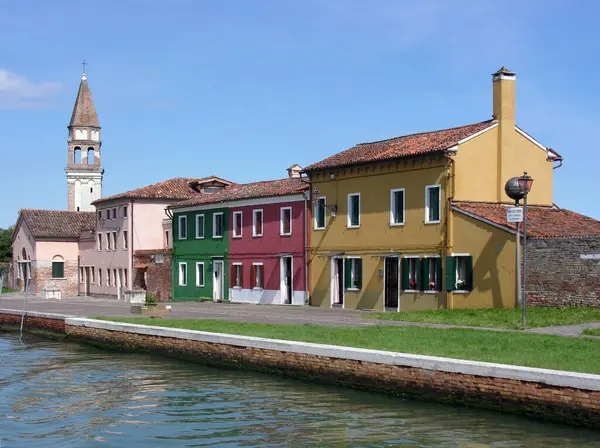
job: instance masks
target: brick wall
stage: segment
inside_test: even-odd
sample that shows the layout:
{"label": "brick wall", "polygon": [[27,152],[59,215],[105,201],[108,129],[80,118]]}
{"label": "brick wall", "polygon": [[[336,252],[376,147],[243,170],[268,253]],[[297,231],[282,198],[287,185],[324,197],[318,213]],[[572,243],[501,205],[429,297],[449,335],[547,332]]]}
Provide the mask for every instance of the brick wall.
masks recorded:
{"label": "brick wall", "polygon": [[[24,330],[35,331],[35,330],[63,334],[65,333],[65,323],[64,318],[55,318],[41,317],[26,315],[23,324]],[[21,321],[21,314],[8,314],[0,313],[0,329],[19,329]]]}
{"label": "brick wall", "polygon": [[581,254],[600,254],[600,238],[570,238],[568,239],[529,239],[527,245],[527,296],[528,304],[535,306],[600,306],[600,260],[594,259],[582,259]]}
{"label": "brick wall", "polygon": [[77,325],[66,325],[66,332],[70,337],[93,341],[119,348],[150,350],[155,353],[200,362],[208,365],[244,368],[363,389],[420,398],[425,400],[484,408],[591,427],[600,427],[600,391],[595,391],[555,386],[534,382],[447,372],[399,365],[387,364],[252,347],[243,347],[219,343],[116,331]]}
{"label": "brick wall", "polygon": [[[154,292],[158,301],[164,302],[170,300],[172,296],[172,255],[171,250],[159,249],[154,251],[149,250],[137,251],[134,255],[134,286],[139,287],[142,283],[142,278],[145,270],[145,277],[143,281],[148,292]],[[156,262],[161,256],[163,261],[159,263]]]}

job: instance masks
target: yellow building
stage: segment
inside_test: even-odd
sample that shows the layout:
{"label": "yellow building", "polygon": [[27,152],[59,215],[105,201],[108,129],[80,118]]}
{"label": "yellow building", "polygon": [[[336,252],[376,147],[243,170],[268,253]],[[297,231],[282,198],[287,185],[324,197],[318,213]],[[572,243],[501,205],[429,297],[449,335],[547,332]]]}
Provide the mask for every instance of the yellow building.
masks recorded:
{"label": "yellow building", "polygon": [[[517,303],[515,280],[516,238],[514,228],[498,219],[510,202],[504,191],[505,181],[526,171],[536,180],[528,200],[541,214],[559,211],[552,207],[553,168],[560,166],[562,159],[556,152],[538,142],[515,124],[515,74],[503,67],[493,75],[493,116],[491,120],[455,128],[404,136],[376,142],[360,144],[305,168],[311,183],[311,193],[314,206],[310,238],[310,302],[313,306],[403,311],[416,309],[514,307]],[[493,209],[493,219],[489,219],[490,211],[477,205],[486,204]]]}

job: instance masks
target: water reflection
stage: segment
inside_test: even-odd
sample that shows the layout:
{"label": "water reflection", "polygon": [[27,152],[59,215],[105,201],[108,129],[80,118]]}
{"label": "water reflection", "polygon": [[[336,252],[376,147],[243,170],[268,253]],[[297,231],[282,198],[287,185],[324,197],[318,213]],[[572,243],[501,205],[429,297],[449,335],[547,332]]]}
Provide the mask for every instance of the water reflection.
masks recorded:
{"label": "water reflection", "polygon": [[416,402],[251,373],[213,369],[148,355],[105,352],[86,346],[49,341],[28,336],[22,345],[13,335],[0,335],[0,358],[3,362],[0,371],[0,436],[3,447],[92,446],[155,447],[178,446],[362,446],[467,447],[599,447],[597,433],[548,423],[533,422],[499,414]]}

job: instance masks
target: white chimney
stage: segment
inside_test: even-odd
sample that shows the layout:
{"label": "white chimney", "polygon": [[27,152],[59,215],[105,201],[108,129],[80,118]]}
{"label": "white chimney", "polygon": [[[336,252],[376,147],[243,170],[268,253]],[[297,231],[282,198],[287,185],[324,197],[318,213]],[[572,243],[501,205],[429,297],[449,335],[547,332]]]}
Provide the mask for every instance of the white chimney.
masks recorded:
{"label": "white chimney", "polygon": [[302,167],[297,164],[294,164],[287,169],[289,178],[300,178],[301,176]]}

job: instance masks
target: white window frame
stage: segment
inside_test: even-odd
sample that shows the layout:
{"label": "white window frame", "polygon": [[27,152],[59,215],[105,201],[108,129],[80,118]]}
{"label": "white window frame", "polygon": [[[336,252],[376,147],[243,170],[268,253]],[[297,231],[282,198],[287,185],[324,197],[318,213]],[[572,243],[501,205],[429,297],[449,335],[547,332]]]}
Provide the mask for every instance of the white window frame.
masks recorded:
{"label": "white window frame", "polygon": [[[430,277],[431,271],[431,263],[429,266],[429,271],[427,274],[428,278],[427,279],[427,285],[425,289],[425,286],[423,292],[429,294],[437,294],[441,292],[442,288],[442,278],[437,279],[437,285],[439,289],[433,290],[429,290],[429,284],[431,281]],[[432,260],[430,259],[437,259],[438,261],[436,262],[440,263],[442,262],[441,257],[439,254],[434,254],[430,255],[425,255],[421,258]],[[442,272],[442,277],[443,277],[443,270]]]}
{"label": "white window frame", "polygon": [[123,250],[127,250],[128,248],[128,231],[124,229],[122,232],[123,238],[122,237],[123,245]]}
{"label": "white window frame", "polygon": [[112,238],[110,230],[109,232],[106,232],[106,251],[108,251],[112,250],[111,247],[111,240]]}
{"label": "white window frame", "polygon": [[[222,239],[224,236],[225,230],[224,217],[224,213],[222,212],[216,212],[218,213],[213,213],[212,217],[213,221],[213,239]],[[222,219],[222,233],[220,236],[215,234],[216,228],[216,217],[221,215]]]}
{"label": "white window frame", "polygon": [[[435,184],[433,185],[427,185],[425,188],[425,224],[437,224],[441,222],[442,213],[441,192],[441,184]],[[429,218],[430,205],[429,202],[429,190],[434,188],[438,188],[438,194],[439,218],[438,220],[430,221]]]}
{"label": "white window frame", "polygon": [[[234,211],[232,215],[232,221],[233,219],[232,228],[232,238],[242,238],[243,234],[243,212],[241,211]],[[236,235],[236,216],[240,216],[240,227],[239,229],[240,233]]]}
{"label": "white window frame", "polygon": [[103,236],[102,238],[103,233],[102,232],[98,232],[97,235],[97,249],[98,251],[102,251],[103,250],[102,246],[102,242]]}
{"label": "white window frame", "polygon": [[[347,201],[348,205],[347,216],[347,228],[360,228],[360,216],[361,208],[360,204],[361,202],[360,197],[360,193],[349,193],[348,196]],[[355,196],[358,196],[358,224],[356,225],[352,225],[351,222],[351,198]]]}
{"label": "white window frame", "polygon": [[[178,285],[181,286],[187,286],[188,273],[187,270],[187,262],[179,262],[178,265]],[[185,282],[182,282],[182,272],[184,272],[185,270]],[[183,267],[184,271],[181,271]]]}
{"label": "white window frame", "polygon": [[[460,268],[459,261],[458,259],[462,257],[469,257],[472,255],[469,253],[452,253],[451,256],[455,258],[456,258],[456,269],[455,273],[456,281],[454,288],[457,288],[457,284],[459,279],[459,274]],[[473,291],[468,290],[455,289],[451,292],[455,293],[462,294],[468,294]]]}
{"label": "white window frame", "polygon": [[[280,210],[280,236],[291,236],[292,234],[292,208],[291,206],[287,206],[285,207],[281,207]],[[289,210],[289,232],[284,232],[284,212],[286,211]]]}
{"label": "white window frame", "polygon": [[[264,233],[264,214],[263,209],[254,209],[253,212],[252,210],[253,214],[252,229],[253,229],[252,234],[253,237],[262,237]],[[261,223],[261,232],[259,235],[256,231],[256,216],[260,211]]]}
{"label": "white window frame", "polygon": [[[390,189],[390,226],[404,226],[406,217],[405,215],[406,203],[406,199],[405,188],[399,188],[395,189]],[[403,201],[402,216],[402,222],[394,222],[395,198],[395,193],[399,192],[403,193],[402,194]]]}
{"label": "white window frame", "polygon": [[[195,217],[195,238],[198,239],[204,239],[205,235],[205,215],[203,214],[196,214]],[[199,219],[200,220],[202,221],[202,225],[200,227],[199,223]],[[199,231],[199,230],[202,230],[201,235]]]}
{"label": "white window frame", "polygon": [[[352,265],[350,271],[350,284],[353,284],[355,279],[355,274],[354,269],[355,271],[356,262],[353,260],[362,260],[362,257],[358,256],[349,256],[345,258],[348,260],[352,260]],[[355,287],[350,287],[345,290],[349,291],[360,291],[360,289]]]}
{"label": "white window frame", "polygon": [[113,251],[116,251],[118,249],[117,246],[117,231],[113,231],[112,233],[113,245]]}
{"label": "white window frame", "polygon": [[[420,274],[418,267],[415,271],[416,277],[415,281],[417,289],[410,289],[410,285],[408,289],[402,291],[410,293],[415,293],[419,292],[418,287],[418,282]],[[409,259],[413,259],[420,260],[421,257],[418,255],[407,255],[409,256],[405,256],[402,258]],[[409,260],[409,265],[408,270],[409,268],[409,274],[410,274],[410,261]],[[409,284],[411,279],[410,280],[410,275],[409,276]]]}
{"label": "white window frame", "polygon": [[[326,196],[319,196],[317,199],[317,203],[313,208],[313,219],[314,223],[313,228],[315,230],[323,230],[326,228],[327,222],[327,217]],[[323,224],[325,224],[321,227],[318,226],[317,212],[318,204],[321,199],[323,200]]]}
{"label": "white window frame", "polygon": [[[233,262],[232,265],[238,267],[237,269],[239,269],[243,270],[243,263],[241,262]],[[236,285],[232,286],[232,289],[240,290],[243,289],[243,284],[242,284],[239,286]],[[243,281],[243,271],[242,273],[242,283]],[[233,275],[233,273],[237,273],[235,271],[231,274]],[[237,278],[236,279],[237,281]]]}
{"label": "white window frame", "polygon": [[[252,265],[255,266],[261,266],[262,268],[262,273],[261,280],[262,286],[252,286],[253,291],[254,290],[264,290],[265,283],[264,272],[264,264],[261,262],[253,262]],[[253,283],[257,283],[256,278],[255,279],[251,279]],[[255,271],[258,272],[258,271],[259,270]]]}
{"label": "white window frame", "polygon": [[[196,287],[204,287],[205,285],[205,263],[203,262],[196,262]],[[202,281],[200,284],[199,279],[199,272],[201,272],[202,272]],[[200,265],[201,267],[201,271],[200,270]]]}
{"label": "white window frame", "polygon": [[122,206],[122,216],[123,218],[127,218],[128,216],[128,206],[126,205],[124,206]]}
{"label": "white window frame", "polygon": [[[187,239],[187,215],[182,215],[178,216],[178,234],[177,236],[178,240],[183,240]],[[184,230],[184,234],[182,237],[182,228]]]}

